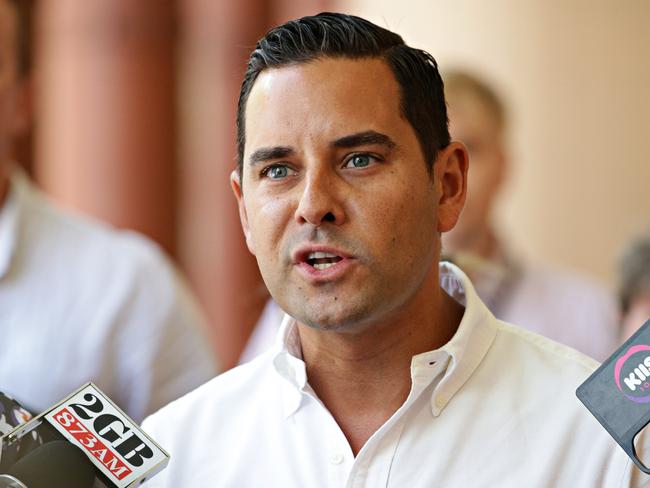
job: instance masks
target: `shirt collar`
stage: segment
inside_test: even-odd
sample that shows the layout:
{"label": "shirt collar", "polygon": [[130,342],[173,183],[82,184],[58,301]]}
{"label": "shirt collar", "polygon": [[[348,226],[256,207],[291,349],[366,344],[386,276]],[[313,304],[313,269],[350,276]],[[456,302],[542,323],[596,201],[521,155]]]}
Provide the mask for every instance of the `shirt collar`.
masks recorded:
{"label": "shirt collar", "polygon": [[282,380],[281,385],[282,395],[284,403],[284,410],[285,418],[290,416],[297,411],[300,406],[307,381],[306,366],[302,358],[302,350],[296,322],[291,316],[285,314],[279,330],[274,348],[273,365],[276,371]]}
{"label": "shirt collar", "polygon": [[[457,266],[443,261],[439,266],[441,287],[454,299],[465,306],[465,312],[456,332],[450,341],[439,349],[422,353],[413,357],[411,363],[411,373],[414,389],[418,380],[420,390],[436,378],[441,377],[432,394],[431,403],[432,415],[438,416],[454,396],[471,376],[484,358],[492,343],[496,334],[495,320],[493,316],[477,295],[468,277]],[[302,351],[296,321],[286,314],[281,325],[273,351],[273,362],[274,368],[282,380],[282,390],[284,402],[284,413],[287,418],[297,411],[300,406],[307,383],[306,366],[302,359]]]}
{"label": "shirt collar", "polygon": [[488,351],[496,335],[496,320],[492,314],[479,298],[469,278],[455,265],[448,263],[440,263],[441,286],[448,294],[465,306],[465,312],[457,330],[451,340],[440,349],[448,354],[450,359],[446,370],[442,378],[434,390],[431,403],[433,416],[439,415],[453,397],[473,374]]}

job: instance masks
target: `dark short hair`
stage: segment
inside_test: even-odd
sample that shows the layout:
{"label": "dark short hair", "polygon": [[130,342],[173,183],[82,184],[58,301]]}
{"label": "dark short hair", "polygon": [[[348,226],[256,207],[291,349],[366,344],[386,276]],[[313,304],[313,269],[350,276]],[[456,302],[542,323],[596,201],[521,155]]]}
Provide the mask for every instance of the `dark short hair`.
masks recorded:
{"label": "dark short hair", "polygon": [[635,298],[642,293],[650,291],[650,232],[645,235],[638,237],[629,244],[619,258],[618,263],[618,290],[620,307],[623,314],[627,313],[631,304]]}
{"label": "dark short hair", "polygon": [[380,58],[386,62],[399,84],[401,97],[400,104],[402,114],[413,127],[429,169],[431,169],[439,150],[447,146],[450,140],[443,84],[436,61],[428,52],[407,46],[399,35],[356,16],[326,12],[290,21],[269,31],[257,44],[249,59],[240,94],[237,112],[237,139],[238,153],[237,170],[242,173],[245,142],[245,112],[248,97],[258,75],[266,69],[302,63],[325,57],[354,59],[369,58]]}
{"label": "dark short hair", "polygon": [[31,9],[32,5],[30,0],[9,0],[9,3],[13,8],[16,13],[17,22],[16,23],[16,46],[17,50],[16,57],[18,64],[18,71],[21,76],[27,76],[31,68],[31,36],[32,32],[31,25]]}

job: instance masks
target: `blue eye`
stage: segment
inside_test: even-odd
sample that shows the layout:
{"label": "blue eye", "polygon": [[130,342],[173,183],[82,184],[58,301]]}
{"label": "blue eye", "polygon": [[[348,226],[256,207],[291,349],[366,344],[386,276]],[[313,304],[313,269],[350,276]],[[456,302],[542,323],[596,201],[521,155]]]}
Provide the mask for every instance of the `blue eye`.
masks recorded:
{"label": "blue eye", "polygon": [[272,165],[267,168],[263,171],[263,175],[271,179],[281,179],[287,177],[289,174],[289,170],[287,166],[281,165]]}
{"label": "blue eye", "polygon": [[372,161],[372,156],[365,154],[356,154],[351,157],[346,164],[345,167],[362,168],[366,167],[370,165]]}

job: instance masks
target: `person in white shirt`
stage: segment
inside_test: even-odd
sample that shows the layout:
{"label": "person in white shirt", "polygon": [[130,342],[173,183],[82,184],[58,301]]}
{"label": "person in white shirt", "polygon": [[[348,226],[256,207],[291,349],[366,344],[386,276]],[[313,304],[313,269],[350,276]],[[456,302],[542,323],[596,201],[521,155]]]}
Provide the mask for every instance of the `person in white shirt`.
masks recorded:
{"label": "person in white shirt", "polygon": [[148,487],[410,487],[613,487],[634,485],[637,475],[627,458],[576,399],[574,390],[598,364],[579,352],[495,319],[476,295],[469,280],[453,265],[440,263],[440,234],[452,229],[465,200],[468,155],[462,143],[450,141],[442,83],[435,60],[426,52],[406,46],[400,36],[355,16],[325,13],[292,21],[274,29],[259,41],[249,60],[238,107],[239,163],[231,178],[248,247],[255,256],[271,296],[287,314],[274,347],[251,362],[229,371],[145,419],[142,427],[172,455],[169,466],[147,483]]}
{"label": "person in white shirt", "polygon": [[[510,162],[504,136],[507,123],[506,108],[497,93],[480,78],[466,71],[454,70],[445,75],[445,90],[449,106],[450,132],[452,137],[463,142],[468,149],[472,162],[469,172],[467,200],[457,225],[443,237],[443,254],[461,267],[471,279],[480,297],[497,317],[575,348],[600,361],[608,357],[619,344],[619,331],[616,305],[612,294],[600,284],[574,272],[554,266],[531,262],[510,248],[506,239],[494,228],[495,205],[509,174]],[[240,358],[240,363],[247,362],[270,347],[280,325],[279,307],[270,299]]]}
{"label": "person in white shirt", "polygon": [[468,274],[481,298],[498,318],[521,326],[577,349],[601,361],[608,357],[619,345],[619,331],[616,305],[613,294],[599,284],[576,273],[557,267],[530,262],[512,250],[506,238],[495,229],[495,206],[510,172],[511,163],[505,140],[508,119],[505,105],[494,89],[478,76],[463,70],[451,70],[444,75],[445,89],[449,112],[449,128],[452,137],[463,142],[468,149],[472,163],[469,173],[467,200],[457,225],[443,237],[443,251]]}
{"label": "person in white shirt", "polygon": [[0,0],[0,390],[12,396],[36,414],[60,400],[86,382],[93,381],[137,421],[216,375],[215,359],[204,337],[203,317],[185,285],[159,248],[143,237],[132,232],[115,230],[104,224],[66,212],[52,204],[9,159],[10,142],[25,128],[28,120],[26,106],[27,67],[23,55],[20,2],[11,0]]}

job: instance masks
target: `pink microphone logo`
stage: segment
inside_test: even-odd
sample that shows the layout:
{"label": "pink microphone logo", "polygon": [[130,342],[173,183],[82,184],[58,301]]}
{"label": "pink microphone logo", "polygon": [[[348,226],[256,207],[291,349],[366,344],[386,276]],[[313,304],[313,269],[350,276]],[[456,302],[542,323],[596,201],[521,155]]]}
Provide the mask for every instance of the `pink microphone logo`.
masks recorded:
{"label": "pink microphone logo", "polygon": [[615,381],[618,388],[626,398],[637,403],[650,403],[650,345],[634,345],[629,348],[627,352],[616,361],[614,371]]}

